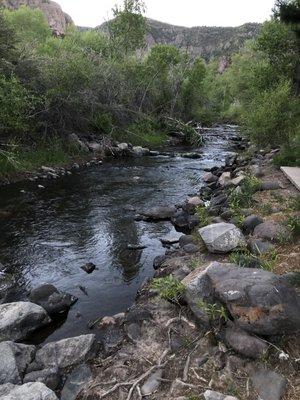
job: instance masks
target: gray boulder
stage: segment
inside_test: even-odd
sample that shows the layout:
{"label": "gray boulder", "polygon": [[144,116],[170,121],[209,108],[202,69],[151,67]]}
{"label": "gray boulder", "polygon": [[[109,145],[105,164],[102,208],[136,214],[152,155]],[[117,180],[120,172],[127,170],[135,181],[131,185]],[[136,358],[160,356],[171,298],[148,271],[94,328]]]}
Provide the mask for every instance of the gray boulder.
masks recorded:
{"label": "gray boulder", "polygon": [[265,222],[260,224],[256,226],[252,234],[256,237],[269,240],[271,241],[275,241],[275,242],[279,240],[283,237],[287,238],[290,234],[290,232],[288,228],[284,226],[279,223],[271,221],[267,221]]}
{"label": "gray boulder", "polygon": [[231,316],[239,327],[247,332],[262,335],[270,335],[285,334],[300,331],[300,316],[299,312],[300,304],[300,298],[293,287],[284,279],[270,272],[260,269],[240,268],[233,264],[229,264],[213,262],[204,270],[199,269],[194,271],[181,282],[186,286],[186,299],[190,307],[199,321],[207,326],[209,321],[209,317],[201,308],[199,304],[199,298],[210,303],[220,303],[225,305]]}
{"label": "gray boulder", "polygon": [[30,302],[15,302],[13,303],[7,303],[0,305],[0,341],[11,340],[15,341],[24,339],[33,331],[47,324],[51,321],[46,311],[41,307]]}
{"label": "gray boulder", "polygon": [[20,386],[11,384],[10,383],[0,386],[0,396],[1,400],[58,400],[58,399],[54,392],[48,388],[42,383],[38,382],[33,383],[27,383]]}
{"label": "gray boulder", "polygon": [[199,229],[198,231],[208,250],[212,253],[227,253],[238,247],[242,247],[246,245],[245,239],[242,233],[235,225],[223,222],[209,225]]}
{"label": "gray boulder", "polygon": [[1,356],[0,371],[0,384],[8,383],[17,384],[21,384],[23,377],[25,371],[27,367],[31,362],[34,356],[35,352],[35,346],[31,346],[22,344],[18,344],[10,341],[0,342],[0,352]]}
{"label": "gray boulder", "polygon": [[172,218],[171,221],[172,223],[178,231],[185,232],[189,232],[198,225],[199,225],[200,221],[198,215],[191,215],[186,211],[182,210],[178,210]]}
{"label": "gray boulder", "polygon": [[243,356],[255,359],[259,358],[268,350],[268,346],[265,342],[258,338],[250,335],[246,332],[235,326],[230,327],[226,328],[225,335],[225,340],[228,345],[234,350]]}
{"label": "gray boulder", "polygon": [[78,366],[75,370],[71,372],[66,381],[61,394],[61,400],[75,400],[80,391],[84,388],[85,385],[89,383],[92,379],[92,374],[91,369],[88,365],[85,364]]}
{"label": "gray boulder", "polygon": [[44,384],[49,388],[52,390],[56,390],[60,382],[60,374],[58,368],[54,367],[50,368],[44,369],[43,370],[33,371],[26,374],[23,380],[23,383],[36,382],[40,382]]}
{"label": "gray boulder", "polygon": [[267,370],[263,368],[258,368],[254,366],[251,373],[250,372],[250,377],[252,384],[258,393],[260,399],[267,400],[278,400],[282,399],[285,393],[287,384],[287,380],[280,375],[272,371]]}
{"label": "gray boulder", "polygon": [[173,217],[176,212],[176,208],[173,206],[157,206],[148,210],[140,212],[140,213],[146,220],[153,221],[165,220],[169,220]]}
{"label": "gray boulder", "polygon": [[76,337],[64,339],[56,342],[52,342],[45,345],[37,351],[34,363],[45,368],[51,367],[64,368],[73,366],[91,359],[97,354],[97,342],[94,334],[89,334]]}
{"label": "gray boulder", "polygon": [[208,172],[204,174],[203,178],[204,182],[209,183],[216,182],[218,179],[218,177],[211,172]]}
{"label": "gray boulder", "polygon": [[39,305],[45,309],[50,316],[62,313],[68,311],[72,304],[73,304],[77,301],[76,297],[71,295],[71,294],[60,292],[54,286],[50,284],[44,284],[34,289],[30,292],[29,299],[31,302]]}

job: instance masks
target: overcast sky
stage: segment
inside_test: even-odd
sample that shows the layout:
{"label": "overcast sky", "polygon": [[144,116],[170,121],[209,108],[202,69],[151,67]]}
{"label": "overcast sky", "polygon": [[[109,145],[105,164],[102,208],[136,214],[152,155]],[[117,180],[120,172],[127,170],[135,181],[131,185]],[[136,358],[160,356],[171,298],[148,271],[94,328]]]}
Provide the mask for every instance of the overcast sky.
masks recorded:
{"label": "overcast sky", "polygon": [[[275,0],[170,0],[146,0],[147,11],[146,16],[160,21],[183,26],[199,26],[203,25],[210,26],[237,26],[247,22],[262,22],[269,18]],[[56,0],[62,7],[73,19],[76,25],[93,27],[98,25],[111,17],[111,9],[117,3],[122,3],[122,0]]]}

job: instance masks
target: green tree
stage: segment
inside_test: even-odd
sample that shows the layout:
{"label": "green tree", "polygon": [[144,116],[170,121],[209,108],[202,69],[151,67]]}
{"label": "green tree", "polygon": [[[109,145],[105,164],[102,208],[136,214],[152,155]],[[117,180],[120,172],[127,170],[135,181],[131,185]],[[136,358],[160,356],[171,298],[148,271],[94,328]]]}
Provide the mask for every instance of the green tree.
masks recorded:
{"label": "green tree", "polygon": [[0,73],[6,73],[10,72],[13,66],[12,63],[15,59],[16,54],[15,49],[15,36],[14,32],[9,25],[5,19],[2,11],[0,9]]}
{"label": "green tree", "polygon": [[145,46],[145,36],[147,31],[146,24],[146,19],[143,15],[145,8],[144,2],[141,0],[125,0],[122,7],[115,6],[113,13],[114,17],[108,24],[108,30],[112,45],[113,54],[118,56],[125,55],[125,56]]}

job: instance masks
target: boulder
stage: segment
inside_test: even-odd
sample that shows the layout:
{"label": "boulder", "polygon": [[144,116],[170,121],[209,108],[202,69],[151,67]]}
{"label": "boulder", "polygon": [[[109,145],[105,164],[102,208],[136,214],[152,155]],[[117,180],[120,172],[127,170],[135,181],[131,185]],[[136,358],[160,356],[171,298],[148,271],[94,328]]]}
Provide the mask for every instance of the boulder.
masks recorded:
{"label": "boulder", "polygon": [[147,155],[151,152],[150,151],[148,148],[144,148],[140,146],[136,146],[132,148],[133,155],[137,157],[141,157],[142,156]]}
{"label": "boulder", "polygon": [[226,194],[221,193],[212,197],[211,201],[210,202],[210,207],[222,206],[223,207],[227,205],[227,198]]}
{"label": "boulder", "polygon": [[39,382],[45,384],[48,388],[52,390],[56,390],[60,382],[60,378],[61,378],[58,368],[54,367],[50,368],[48,368],[41,370],[29,372],[30,373],[26,374],[23,380],[23,383],[35,382]]}
{"label": "boulder", "polygon": [[0,352],[1,356],[0,371],[0,385],[7,383],[17,384],[21,384],[23,380],[23,376],[27,367],[31,362],[34,357],[35,351],[35,346],[31,346],[22,344],[18,344],[10,341],[0,342]]}
{"label": "boulder", "polygon": [[140,213],[146,220],[151,221],[170,220],[175,214],[177,210],[174,206],[157,206],[148,210],[140,212]]}
{"label": "boulder", "polygon": [[124,151],[130,150],[129,149],[129,147],[127,143],[119,143],[117,146],[119,150]]}
{"label": "boulder", "polygon": [[58,399],[54,392],[42,383],[38,382],[33,383],[27,383],[20,386],[11,384],[10,383],[0,386],[0,399],[3,400],[58,400]]}
{"label": "boulder", "polygon": [[262,223],[263,223],[263,219],[260,217],[256,215],[250,215],[244,219],[242,226],[243,231],[247,234],[251,234],[256,226]]}
{"label": "boulder", "polygon": [[12,303],[7,303],[0,305],[0,341],[11,340],[15,341],[24,339],[33,331],[51,322],[51,320],[45,310],[41,307],[30,302],[14,302]]}
{"label": "boulder", "polygon": [[199,229],[198,231],[208,250],[212,253],[226,253],[231,251],[238,247],[242,247],[246,245],[245,239],[242,233],[235,225],[223,222],[209,225]]}
{"label": "boulder", "polygon": [[181,282],[186,286],[185,298],[190,307],[198,320],[207,325],[210,317],[202,310],[198,300],[200,299],[213,304],[219,302],[225,306],[232,318],[240,328],[247,332],[262,335],[268,335],[289,334],[300,330],[300,316],[299,312],[300,302],[300,298],[293,287],[284,279],[268,271],[260,269],[239,268],[234,264],[229,264],[212,262],[206,269],[200,268],[194,271]]}
{"label": "boulder", "polygon": [[210,390],[206,390],[203,395],[204,395],[205,400],[238,400],[236,397],[224,395],[224,394]]}
{"label": "boulder", "polygon": [[188,233],[200,223],[199,217],[196,215],[191,215],[187,212],[183,210],[178,210],[172,218],[171,221],[175,227],[178,231]]}
{"label": "boulder", "polygon": [[92,380],[92,374],[91,369],[88,365],[84,364],[79,366],[73,371],[71,373],[68,377],[64,385],[61,395],[61,400],[75,400],[80,391]]}
{"label": "boulder", "polygon": [[37,351],[34,363],[39,366],[43,366],[45,368],[51,367],[64,368],[70,367],[89,360],[96,356],[97,350],[97,342],[94,334],[88,334],[61,340],[56,342],[52,342],[45,345]]}
{"label": "boulder", "polygon": [[198,252],[200,250],[198,246],[196,244],[190,243],[182,247],[182,250],[186,253],[190,254],[194,254]]}
{"label": "boulder", "polygon": [[264,176],[264,173],[262,169],[259,165],[255,164],[253,166],[252,164],[249,168],[251,174],[258,178],[260,178]]}
{"label": "boulder", "polygon": [[182,208],[186,211],[190,213],[192,213],[196,211],[197,207],[205,205],[202,199],[198,196],[193,196],[195,197],[188,197]]}
{"label": "boulder", "polygon": [[182,235],[179,239],[179,246],[182,247],[183,247],[188,244],[195,244],[195,240],[193,236],[191,235]]}
{"label": "boulder", "polygon": [[50,284],[44,284],[34,289],[30,292],[29,299],[31,302],[39,305],[45,309],[50,316],[56,315],[68,311],[72,304],[74,304],[77,300],[77,298],[67,293],[59,292],[57,288]]}
{"label": "boulder", "polygon": [[2,267],[0,265],[0,304],[3,303],[5,303],[8,295],[11,290],[13,290],[13,289],[15,285],[15,279],[13,275],[5,272],[5,268],[2,264]]}
{"label": "boulder", "polygon": [[285,393],[287,384],[287,380],[283,377],[275,372],[267,370],[261,367],[258,368],[254,366],[250,375],[251,382],[254,387],[258,393],[260,399],[267,400],[281,400]]}
{"label": "boulder", "polygon": [[156,256],[153,261],[153,267],[155,270],[159,269],[162,265],[168,258],[167,256],[163,255],[158,255],[160,256]]}
{"label": "boulder", "polygon": [[256,226],[252,234],[256,237],[269,240],[271,241],[275,241],[275,242],[279,240],[283,237],[285,238],[289,236],[290,234],[289,229],[281,224],[276,222],[271,221],[267,221],[265,222],[260,224]]}
{"label": "boulder", "polygon": [[231,173],[229,172],[223,172],[218,181],[218,182],[221,187],[225,187],[230,186],[231,182]]}
{"label": "boulder", "polygon": [[208,172],[204,174],[203,178],[204,182],[209,183],[216,182],[218,179],[218,177],[211,172]]}
{"label": "boulder", "polygon": [[94,152],[98,152],[102,150],[103,148],[101,144],[96,142],[88,142],[87,145],[90,151]]}
{"label": "boulder", "polygon": [[262,340],[256,337],[252,336],[238,327],[231,326],[226,328],[225,335],[225,342],[234,350],[243,356],[255,359],[260,358],[268,349],[268,345]]}

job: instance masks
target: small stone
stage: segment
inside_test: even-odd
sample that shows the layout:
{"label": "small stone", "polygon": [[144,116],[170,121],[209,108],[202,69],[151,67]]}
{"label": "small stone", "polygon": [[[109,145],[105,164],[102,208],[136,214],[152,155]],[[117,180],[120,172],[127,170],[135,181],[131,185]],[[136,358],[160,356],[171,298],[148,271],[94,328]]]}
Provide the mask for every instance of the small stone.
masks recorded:
{"label": "small stone", "polygon": [[256,226],[252,234],[256,237],[269,240],[272,241],[277,241],[281,239],[281,237],[287,238],[290,236],[290,232],[288,228],[284,226],[279,223],[271,221],[267,221],[265,222],[260,224]]}
{"label": "small stone", "polygon": [[48,388],[42,383],[38,382],[31,383],[27,383],[22,385],[14,385],[9,383],[4,385],[0,385],[0,399],[5,400],[58,400],[58,399],[54,392]]}
{"label": "small stone", "polygon": [[199,251],[199,247],[196,245],[192,243],[188,244],[186,244],[186,245],[182,247],[182,249],[185,253],[192,254],[197,253]]}
{"label": "small stone", "polygon": [[205,400],[238,400],[236,397],[230,396],[225,395],[221,393],[209,390],[208,389],[205,393],[204,391],[204,396]]}
{"label": "small stone", "polygon": [[150,395],[158,389],[161,383],[160,379],[161,379],[163,374],[163,370],[162,369],[158,369],[157,371],[150,376],[144,384],[141,389],[141,392],[143,396],[148,396]]}
{"label": "small stone", "polygon": [[134,341],[138,340],[138,339],[141,335],[141,328],[139,324],[135,323],[132,323],[127,326],[126,327],[126,331],[127,335],[130,340]]}
{"label": "small stone", "polygon": [[252,254],[259,255],[263,254],[272,250],[275,248],[273,244],[267,241],[259,240],[261,239],[255,239],[253,238],[248,241],[248,246]]}
{"label": "small stone", "polygon": [[96,265],[90,262],[91,263],[88,263],[80,267],[83,270],[87,273],[90,274],[95,270],[96,266]]}
{"label": "small stone", "polygon": [[216,176],[211,172],[206,172],[208,173],[204,174],[203,178],[204,182],[208,183],[215,182],[218,180],[218,177]]}
{"label": "small stone", "polygon": [[284,396],[286,389],[287,383],[287,379],[278,374],[272,371],[267,370],[263,368],[258,368],[254,367],[253,371],[250,375],[251,381],[254,387],[257,391],[261,399],[266,400],[281,400]]}
{"label": "small stone", "polygon": [[257,225],[258,225],[264,222],[262,218],[256,215],[250,215],[244,219],[242,226],[243,231],[247,234],[251,234]]}
{"label": "small stone", "polygon": [[264,190],[276,190],[281,188],[280,184],[278,182],[266,181],[267,182],[263,182],[259,187],[259,190],[263,191]]}

